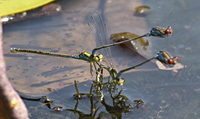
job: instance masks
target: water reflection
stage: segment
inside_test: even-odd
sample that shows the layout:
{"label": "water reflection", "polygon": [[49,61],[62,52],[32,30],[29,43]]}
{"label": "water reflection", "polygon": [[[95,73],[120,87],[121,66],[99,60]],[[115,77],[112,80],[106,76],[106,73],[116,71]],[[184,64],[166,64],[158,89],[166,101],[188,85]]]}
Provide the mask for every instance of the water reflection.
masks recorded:
{"label": "water reflection", "polygon": [[[57,97],[57,100],[54,95],[54,100],[47,98],[52,96],[33,97],[29,97],[20,92],[22,99],[32,101],[38,101],[42,103],[50,109],[56,111],[63,111],[67,113],[72,112],[74,113],[74,115],[78,114],[80,119],[85,118],[116,118],[121,119],[123,113],[130,112],[131,107],[134,107],[129,104],[126,104],[129,99],[124,95],[122,95],[122,90],[118,91],[117,90],[107,89],[105,86],[104,89],[100,92],[96,92],[93,88],[93,83],[88,93],[82,93],[82,91],[79,92],[78,87],[76,81],[75,82],[76,95],[75,93],[74,95],[76,102],[75,107],[70,109],[68,106],[66,108],[66,105],[70,105],[71,107],[73,104],[74,103],[69,104],[71,103],[66,104],[66,101],[62,102],[64,101],[59,102],[59,101],[61,97],[63,101],[66,97],[65,96],[59,97],[56,93]],[[88,100],[90,103],[90,109],[85,109],[83,111],[83,108],[86,108],[88,105]],[[55,93],[51,88],[47,89],[53,93]],[[104,112],[103,109],[100,108],[104,107],[105,108],[107,112]],[[87,110],[91,113],[88,114]],[[79,109],[79,105],[81,104],[81,106]],[[41,115],[41,117],[44,117],[44,115]],[[86,83],[90,83],[91,84],[92,83],[88,82]],[[30,102],[29,102],[30,104],[32,103]]]}

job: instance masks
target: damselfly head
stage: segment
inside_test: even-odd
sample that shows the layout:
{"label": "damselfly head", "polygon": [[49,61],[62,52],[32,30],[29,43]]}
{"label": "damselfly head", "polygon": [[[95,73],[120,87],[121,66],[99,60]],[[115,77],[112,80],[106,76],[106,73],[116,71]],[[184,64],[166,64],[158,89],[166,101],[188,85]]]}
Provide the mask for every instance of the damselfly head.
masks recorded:
{"label": "damselfly head", "polygon": [[163,51],[159,51],[157,54],[157,57],[156,58],[161,62],[166,65],[175,65],[179,60],[179,58],[177,56],[175,57],[170,56],[167,52]]}
{"label": "damselfly head", "polygon": [[173,65],[177,64],[177,63],[179,59],[178,57],[174,57],[170,59],[168,59],[168,64]]}
{"label": "damselfly head", "polygon": [[152,28],[149,34],[149,36],[154,36],[163,38],[171,34],[172,34],[172,27],[170,26],[169,25],[166,29],[157,27]]}
{"label": "damselfly head", "polygon": [[10,52],[14,53],[18,53],[17,52],[16,48],[12,48],[11,47]]}
{"label": "damselfly head", "polygon": [[172,34],[172,27],[170,26],[169,25],[165,31],[165,34]]}
{"label": "damselfly head", "polygon": [[103,58],[103,55],[102,54],[98,54],[98,55],[93,57],[93,60],[97,62],[101,62]]}

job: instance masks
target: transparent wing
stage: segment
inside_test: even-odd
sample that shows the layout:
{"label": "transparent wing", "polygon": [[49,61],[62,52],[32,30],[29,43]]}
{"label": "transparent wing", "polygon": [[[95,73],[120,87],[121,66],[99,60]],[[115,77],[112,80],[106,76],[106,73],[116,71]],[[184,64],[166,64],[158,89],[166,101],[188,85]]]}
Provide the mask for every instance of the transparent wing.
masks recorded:
{"label": "transparent wing", "polygon": [[[88,28],[87,32],[88,31],[90,35],[90,38],[91,37],[96,40],[96,44],[94,48],[97,47],[108,44],[108,40],[109,40],[107,32],[106,23],[104,22],[100,12],[92,8],[86,8],[83,10],[83,14],[85,14],[85,17],[82,18],[85,18],[84,23],[87,29]],[[103,61],[105,61],[107,65],[112,66],[112,64],[111,53],[110,48],[103,48],[105,49],[98,50],[96,54],[96,55],[101,54],[103,54],[104,58],[103,56]],[[91,53],[91,52],[93,49],[89,52]]]}

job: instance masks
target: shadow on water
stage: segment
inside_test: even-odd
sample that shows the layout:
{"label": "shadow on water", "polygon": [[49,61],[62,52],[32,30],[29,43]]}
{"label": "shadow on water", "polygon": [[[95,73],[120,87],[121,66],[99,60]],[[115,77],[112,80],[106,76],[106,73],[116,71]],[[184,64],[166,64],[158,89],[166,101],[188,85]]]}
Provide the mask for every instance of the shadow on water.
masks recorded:
{"label": "shadow on water", "polygon": [[[125,1],[98,1],[93,2],[89,0],[84,1],[79,0],[75,1],[58,1],[63,7],[64,11],[77,9],[78,10],[88,7],[96,8],[101,11],[103,18],[109,27],[109,34],[120,32],[131,32],[142,35],[150,30],[154,26],[158,26],[165,27],[169,25],[173,27],[173,34],[164,40],[157,38],[147,38],[151,46],[149,49],[153,54],[141,54],[142,56],[147,55],[150,57],[160,50],[166,50],[172,54],[180,57],[180,61],[186,68],[176,71],[165,71],[157,70],[142,72],[129,72],[122,75],[126,80],[121,93],[129,99],[123,103],[115,104],[121,100],[114,99],[106,89],[103,90],[104,98],[96,96],[91,97],[85,96],[78,101],[72,95],[76,93],[73,82],[75,80],[80,81],[77,84],[80,93],[89,93],[91,85],[89,69],[88,63],[82,62],[77,63],[76,61],[44,56],[23,54],[14,54],[9,53],[10,47],[16,47],[42,50],[58,52],[71,53],[73,49],[80,51],[85,41],[80,41],[84,38],[79,33],[83,31],[83,27],[78,25],[78,20],[77,12],[66,14],[59,14],[54,17],[51,16],[22,21],[10,24],[4,25],[4,50],[7,67],[7,74],[11,82],[16,89],[26,94],[26,96],[43,95],[54,102],[49,105],[48,101],[44,103],[36,101],[32,101],[24,100],[30,113],[30,118],[79,118],[86,117],[113,118],[111,117],[126,118],[172,118],[180,119],[197,118],[200,116],[200,103],[198,98],[200,94],[199,67],[199,32],[199,2],[193,0],[191,1],[180,0],[174,1],[155,1],[133,1],[129,0]],[[117,46],[111,49],[114,60],[114,66],[120,70],[132,66],[145,60],[144,58],[129,52]],[[134,8],[141,5],[147,5],[151,7],[150,13],[144,16],[134,16]],[[135,106],[137,105],[132,101],[142,99],[144,102],[138,110]],[[155,65],[149,64],[142,67],[145,69],[150,69]],[[55,111],[56,108],[64,111]],[[121,111],[120,113],[115,113],[116,110]],[[51,87],[52,91],[46,89]],[[114,92],[118,94],[120,90],[120,86],[118,92]]]}

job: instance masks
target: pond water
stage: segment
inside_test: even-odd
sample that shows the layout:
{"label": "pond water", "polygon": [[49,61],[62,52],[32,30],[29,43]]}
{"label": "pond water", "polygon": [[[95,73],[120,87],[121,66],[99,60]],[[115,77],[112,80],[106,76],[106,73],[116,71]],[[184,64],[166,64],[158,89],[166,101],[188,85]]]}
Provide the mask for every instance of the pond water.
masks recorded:
{"label": "pond water", "polygon": [[[86,7],[96,8],[101,14],[107,25],[109,35],[113,33],[124,32],[130,32],[141,35],[148,33],[151,28],[155,26],[166,27],[170,25],[173,29],[173,35],[163,39],[154,37],[144,38],[151,44],[148,48],[148,52],[141,52],[140,56],[118,46],[111,47],[113,66],[120,70],[137,64],[145,60],[144,57],[149,58],[155,56],[159,50],[164,50],[175,56],[179,56],[180,62],[185,68],[177,71],[169,71],[159,70],[154,63],[148,63],[136,69],[141,70],[131,70],[121,76],[126,79],[123,89],[122,94],[130,99],[126,103],[126,105],[131,104],[130,112],[116,114],[111,112],[112,108],[116,112],[124,112],[127,108],[114,108],[112,100],[107,90],[104,89],[105,103],[98,103],[94,104],[95,109],[103,105],[97,112],[95,117],[104,118],[118,117],[119,118],[151,118],[155,119],[160,118],[166,119],[171,118],[181,119],[196,118],[200,117],[200,102],[198,98],[200,95],[200,78],[199,73],[200,69],[199,65],[200,51],[199,46],[200,42],[198,38],[199,27],[199,2],[192,0],[188,1],[184,0],[170,0],[172,1],[156,0],[133,0],[135,1],[127,0],[123,1],[117,0],[99,0],[95,1],[89,0],[75,0],[71,1],[58,1],[56,3],[61,5],[63,12],[57,15],[26,20],[4,25],[3,30],[4,54],[7,65],[7,75],[13,86],[17,90],[29,96],[38,97],[45,95],[54,101],[54,106],[61,106],[65,109],[74,109],[77,101],[72,97],[76,92],[74,85],[74,80],[78,80],[78,87],[80,92],[89,93],[91,82],[96,78],[90,75],[90,68],[88,62],[78,60],[23,53],[13,54],[9,52],[11,47],[23,48],[71,54],[77,54],[84,50],[91,51],[95,46],[95,34],[89,34],[83,23],[84,19],[84,12],[81,11]],[[54,111],[42,103],[24,100],[30,113],[30,118],[34,119],[43,118],[77,118],[85,116],[91,116],[90,108],[91,100],[85,96],[78,104],[77,110],[83,113],[76,114],[72,111]],[[145,5],[152,7],[150,13],[145,15],[135,15],[134,7]],[[142,99],[145,103],[144,107],[137,109],[133,100]],[[53,92],[47,91],[47,87],[53,89]],[[99,99],[96,99],[92,102],[94,103]],[[105,74],[105,77],[109,75]]]}

